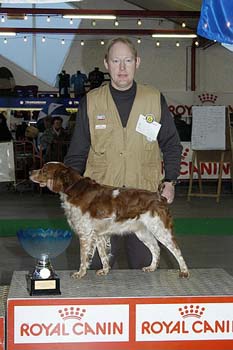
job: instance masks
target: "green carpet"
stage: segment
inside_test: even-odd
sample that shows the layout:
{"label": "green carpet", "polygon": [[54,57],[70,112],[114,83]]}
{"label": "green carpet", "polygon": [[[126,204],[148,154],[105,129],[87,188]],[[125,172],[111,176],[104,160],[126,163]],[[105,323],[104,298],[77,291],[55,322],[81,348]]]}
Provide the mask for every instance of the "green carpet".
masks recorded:
{"label": "green carpet", "polygon": [[[229,235],[233,234],[233,218],[177,218],[174,220],[175,228],[175,235],[184,234],[194,234],[225,235]],[[17,231],[20,229],[29,228],[43,228],[66,229],[70,229],[66,220],[64,219],[28,219],[14,220],[0,220],[0,237],[15,236]]]}

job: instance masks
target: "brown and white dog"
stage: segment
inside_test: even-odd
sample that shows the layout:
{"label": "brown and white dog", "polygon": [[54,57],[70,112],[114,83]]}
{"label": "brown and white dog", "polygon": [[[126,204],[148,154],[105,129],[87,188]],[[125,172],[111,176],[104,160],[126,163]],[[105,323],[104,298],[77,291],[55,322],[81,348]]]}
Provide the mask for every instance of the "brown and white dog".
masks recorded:
{"label": "brown and white dog", "polygon": [[87,177],[82,177],[77,171],[58,162],[48,162],[41,169],[32,171],[30,178],[33,182],[38,183],[41,187],[46,186],[53,192],[60,194],[63,207],[69,224],[74,232],[79,236],[80,244],[80,266],[79,271],[75,272],[71,277],[78,278],[83,277],[86,273],[96,249],[98,249],[99,254],[102,264],[102,269],[97,271],[97,275],[104,275],[108,273],[110,269],[109,262],[110,240],[110,236],[114,234],[120,235],[132,232],[148,247],[152,255],[152,260],[151,265],[143,268],[143,271],[154,271],[157,267],[159,262],[160,252],[158,241],[164,245],[175,257],[180,267],[180,277],[188,277],[189,273],[188,269],[173,235],[173,225],[171,216],[165,199],[158,193],[132,188],[118,188],[102,185]]}

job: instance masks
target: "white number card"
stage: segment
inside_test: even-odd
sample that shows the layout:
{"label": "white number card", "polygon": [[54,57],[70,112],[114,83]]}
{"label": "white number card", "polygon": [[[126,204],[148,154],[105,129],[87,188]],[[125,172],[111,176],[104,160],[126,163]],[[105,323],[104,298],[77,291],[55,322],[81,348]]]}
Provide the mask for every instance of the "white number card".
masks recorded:
{"label": "white number card", "polygon": [[136,131],[146,136],[149,141],[156,141],[157,137],[158,134],[161,127],[161,124],[155,121],[153,117],[154,116],[149,115],[145,116],[141,114],[140,113],[139,118],[136,127]]}

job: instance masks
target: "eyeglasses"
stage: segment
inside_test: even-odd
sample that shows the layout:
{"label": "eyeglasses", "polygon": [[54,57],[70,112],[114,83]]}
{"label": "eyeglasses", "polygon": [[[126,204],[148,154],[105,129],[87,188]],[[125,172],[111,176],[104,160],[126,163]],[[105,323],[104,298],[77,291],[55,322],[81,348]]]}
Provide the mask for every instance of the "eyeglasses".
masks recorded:
{"label": "eyeglasses", "polygon": [[110,59],[113,64],[117,66],[122,65],[126,66],[130,66],[135,63],[135,58],[133,57],[127,57],[123,59],[115,58]]}

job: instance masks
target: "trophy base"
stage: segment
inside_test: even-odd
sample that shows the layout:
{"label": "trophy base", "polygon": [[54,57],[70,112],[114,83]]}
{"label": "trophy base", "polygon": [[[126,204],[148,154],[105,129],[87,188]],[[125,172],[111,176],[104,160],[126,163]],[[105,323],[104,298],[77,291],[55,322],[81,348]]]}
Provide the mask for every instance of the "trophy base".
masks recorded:
{"label": "trophy base", "polygon": [[60,287],[60,280],[58,276],[56,275],[52,277],[54,278],[42,279],[38,279],[29,274],[29,275],[26,276],[27,284],[27,288],[29,292],[30,296],[37,295],[59,295],[61,294]]}

